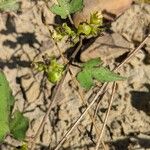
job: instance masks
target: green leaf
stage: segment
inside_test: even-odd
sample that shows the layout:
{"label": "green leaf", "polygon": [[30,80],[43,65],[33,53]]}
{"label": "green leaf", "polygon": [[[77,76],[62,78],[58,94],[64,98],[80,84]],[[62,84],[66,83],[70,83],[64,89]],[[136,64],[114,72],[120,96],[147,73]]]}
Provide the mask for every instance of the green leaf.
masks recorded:
{"label": "green leaf", "polygon": [[108,68],[104,67],[100,66],[102,67],[97,68],[99,69],[96,68],[96,72],[94,67],[93,71],[93,75],[92,73],[94,79],[95,79],[101,82],[109,82],[113,81],[122,80],[126,79],[126,78],[119,75],[109,70]]}
{"label": "green leaf", "polygon": [[80,84],[83,88],[90,89],[93,85],[93,79],[91,77],[91,72],[87,70],[88,71],[83,71],[78,74],[77,79],[80,83]]}
{"label": "green leaf", "polygon": [[78,11],[80,11],[83,7],[83,0],[70,0],[72,1],[68,0],[56,0],[58,1],[58,5],[56,4],[55,4],[50,8],[51,12],[52,12],[57,15],[61,16],[62,19],[66,19],[68,15],[69,15]]}
{"label": "green leaf", "polygon": [[83,67],[87,68],[91,68],[95,66],[101,65],[102,63],[101,59],[99,58],[94,58],[96,59],[92,59],[83,64]]}
{"label": "green leaf", "polygon": [[0,70],[0,142],[2,142],[4,140],[5,136],[11,132],[14,136],[15,138],[20,140],[24,139],[26,130],[27,130],[28,126],[28,119],[22,115],[19,111],[16,111],[14,114],[14,119],[11,118],[11,114],[12,110],[15,100],[12,94],[11,87],[10,89],[9,84],[6,78],[4,73]]}
{"label": "green leaf", "polygon": [[101,82],[109,82],[113,81],[122,80],[126,79],[126,78],[119,75],[109,70],[108,68],[100,66],[101,64],[102,66],[102,61],[98,58],[94,59],[92,59],[85,63],[83,65],[82,71],[79,72],[77,76],[77,80],[78,80],[81,86],[88,90],[89,89],[94,85],[94,79]]}
{"label": "green leaf", "polygon": [[0,0],[0,10],[3,11],[15,11],[19,9],[20,5],[16,0]]}
{"label": "green leaf", "polygon": [[14,116],[10,121],[10,131],[14,138],[17,138],[15,139],[22,141],[20,140],[24,140],[25,136],[27,130],[29,125],[29,121],[27,117],[24,117],[22,113],[18,111],[16,111],[14,112]]}
{"label": "green leaf", "polygon": [[90,18],[90,22],[88,24],[87,22],[79,24],[77,31],[78,34],[85,34],[87,36],[97,36],[100,31],[102,31],[102,28],[99,28],[102,26],[103,22],[103,15],[102,17],[101,13],[96,12],[92,14],[91,14]]}
{"label": "green leaf", "polygon": [[70,12],[73,13],[77,12],[78,11],[82,10],[83,6],[83,0],[72,0],[70,3]]}
{"label": "green leaf", "polygon": [[9,125],[10,115],[12,108],[12,107],[14,103],[14,97],[12,96],[12,92],[9,86],[9,84],[6,78],[4,73],[0,70],[0,142],[4,140],[5,136],[9,133]]}
{"label": "green leaf", "polygon": [[66,10],[59,6],[55,4],[50,8],[50,9],[52,13],[56,14],[57,15],[61,16],[62,19],[66,19],[69,13],[67,12],[66,11]]}

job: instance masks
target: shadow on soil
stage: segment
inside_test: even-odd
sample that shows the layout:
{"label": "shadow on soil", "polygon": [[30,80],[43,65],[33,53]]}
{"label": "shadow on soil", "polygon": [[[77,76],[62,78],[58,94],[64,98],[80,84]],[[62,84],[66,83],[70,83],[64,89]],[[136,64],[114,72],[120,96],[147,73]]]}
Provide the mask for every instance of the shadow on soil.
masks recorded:
{"label": "shadow on soil", "polygon": [[144,149],[150,148],[150,139],[145,138],[141,138],[137,136],[130,138],[126,138],[119,140],[116,141],[111,143],[109,143],[115,147],[112,149],[117,150],[128,150],[130,146],[131,149],[135,149],[135,147],[145,148]]}
{"label": "shadow on soil", "polygon": [[[2,69],[6,66],[11,69],[18,67],[16,66],[25,67],[30,67],[31,62],[29,61],[25,61],[20,59],[21,57],[21,55],[18,55],[17,52],[23,49],[23,45],[27,44],[30,46],[28,47],[34,48],[39,51],[40,51],[39,49],[35,47],[35,44],[38,45],[39,48],[41,45],[37,39],[36,40],[36,36],[34,32],[23,32],[19,33],[17,32],[15,23],[14,18],[12,15],[11,17],[8,13],[7,19],[5,24],[6,28],[7,29],[2,29],[0,32],[0,34],[8,36],[12,34],[14,34],[14,36],[16,39],[15,41],[9,40],[8,39],[3,42],[4,47],[8,47],[12,49],[14,49],[14,53],[9,60],[0,60],[0,68],[2,68]],[[23,51],[22,53],[24,53]],[[16,55],[17,53],[17,57]]]}
{"label": "shadow on soil", "polygon": [[19,43],[22,47],[25,44],[29,44],[29,46],[35,48],[34,45],[34,44],[38,44],[40,47],[40,44],[36,38],[36,37],[35,33],[29,32],[25,32],[25,33],[23,32],[19,33],[16,31],[15,20],[14,22],[14,17],[13,17],[9,15],[8,15],[5,26],[6,26],[6,27],[5,31],[3,28],[0,32],[1,34],[5,35],[9,35],[14,33],[17,34],[16,40],[15,42],[10,40],[5,40],[3,43],[4,46],[7,46],[11,48],[16,48]]}
{"label": "shadow on soil", "polygon": [[7,61],[5,61],[0,59],[0,68],[3,69],[5,69],[3,68],[7,66],[9,69],[13,69],[16,68],[20,66],[21,67],[25,67],[23,68],[27,67],[31,67],[31,63],[33,62],[30,61],[20,60],[20,56],[14,57],[16,56],[13,56],[10,61],[5,60]]}
{"label": "shadow on soil", "polygon": [[142,110],[144,112],[148,115],[150,115],[150,88],[150,84],[145,84],[145,85],[149,91],[149,92],[137,91],[131,91],[132,98],[131,96],[132,100],[131,103],[133,107],[134,107],[138,110]]}

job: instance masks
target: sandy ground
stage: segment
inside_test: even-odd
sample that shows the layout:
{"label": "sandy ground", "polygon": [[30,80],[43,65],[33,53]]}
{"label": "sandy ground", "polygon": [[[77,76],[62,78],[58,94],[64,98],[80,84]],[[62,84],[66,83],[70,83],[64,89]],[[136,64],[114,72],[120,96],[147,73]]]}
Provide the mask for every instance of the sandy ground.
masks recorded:
{"label": "sandy ground", "polygon": [[[39,126],[39,122],[41,121],[47,109],[48,104],[50,101],[51,89],[53,85],[49,83],[42,73],[38,73],[30,67],[33,59],[40,60],[42,55],[46,53],[50,55],[58,55],[57,49],[49,37],[49,33],[47,29],[43,24],[41,19],[42,13],[46,18],[48,23],[54,23],[54,16],[46,7],[42,1],[39,1],[35,7],[35,1],[31,2],[27,0],[22,2],[22,8],[21,13],[16,15],[12,14],[0,14],[0,68],[2,68],[7,77],[16,99],[15,107],[24,112],[25,116],[29,117],[30,121],[30,127],[27,133],[27,137],[30,137],[34,135]],[[108,150],[150,150],[150,41],[133,57],[134,58],[120,69],[120,74],[129,78],[125,81],[117,82],[117,88],[108,121],[106,129],[103,136],[103,140]],[[81,53],[80,60],[85,61],[91,58],[100,57],[105,63],[110,64],[110,68],[115,67],[114,63],[118,64],[125,58],[127,53],[134,49],[144,38],[149,30],[150,18],[150,5],[146,4],[143,5],[135,4],[115,21],[111,25],[111,33],[107,32],[104,36],[99,37],[82,52]],[[37,149],[53,149],[73,123],[75,122],[85,108],[79,97],[74,85],[71,80],[68,74],[64,83],[57,102],[53,108],[41,134],[38,140],[38,144]],[[61,150],[94,150],[95,146],[96,138],[95,128],[91,129],[91,121],[87,113],[75,130],[72,133],[62,147]],[[108,107],[108,103],[111,91],[111,87],[101,102],[96,120],[99,131],[100,130]],[[62,42],[58,44],[63,52],[67,49],[68,45]],[[7,142],[17,146],[18,142],[8,137],[6,140]],[[91,100],[95,93],[91,91],[84,95],[87,97],[91,94],[89,101]],[[10,146],[3,144],[0,149],[12,149]],[[72,66],[73,73],[77,73],[77,68]],[[93,113],[96,105],[95,105],[90,112]]]}

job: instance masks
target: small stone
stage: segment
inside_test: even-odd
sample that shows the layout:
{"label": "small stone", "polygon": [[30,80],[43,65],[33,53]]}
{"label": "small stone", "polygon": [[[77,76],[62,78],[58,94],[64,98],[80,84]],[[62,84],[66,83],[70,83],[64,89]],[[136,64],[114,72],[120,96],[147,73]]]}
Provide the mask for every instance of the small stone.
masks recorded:
{"label": "small stone", "polygon": [[[80,59],[84,62],[89,60],[90,59],[99,57],[104,61],[105,61],[116,58],[120,56],[129,51],[130,51],[130,48],[132,45],[124,39],[119,37],[121,36],[117,34],[113,34],[112,36],[108,34],[105,35],[101,37],[98,37],[94,43],[88,47],[85,51],[81,53]],[[117,42],[118,38],[121,41]],[[115,42],[114,44],[114,40],[115,38]],[[126,47],[125,45],[124,43],[126,43]]]}

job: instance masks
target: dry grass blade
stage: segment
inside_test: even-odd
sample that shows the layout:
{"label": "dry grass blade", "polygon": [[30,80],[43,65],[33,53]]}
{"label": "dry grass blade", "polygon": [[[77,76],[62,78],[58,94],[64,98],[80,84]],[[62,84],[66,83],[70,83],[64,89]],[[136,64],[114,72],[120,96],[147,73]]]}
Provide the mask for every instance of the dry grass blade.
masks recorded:
{"label": "dry grass blade", "polygon": [[[88,114],[95,128],[96,134],[98,134],[98,136],[100,132],[96,124],[94,117],[93,118],[90,111],[88,111]],[[85,101],[83,96],[80,90],[80,88],[79,86],[79,90],[76,90],[81,100],[81,101],[83,104],[88,106],[89,104],[88,105],[87,101]],[[79,84],[77,80],[75,78],[74,80],[73,74],[71,70],[71,68],[69,71],[71,78],[75,85],[78,85]],[[104,149],[105,149],[105,145],[103,141],[101,141]],[[97,135],[96,136],[97,138]]]}
{"label": "dry grass blade", "polygon": [[114,82],[113,85],[113,87],[110,100],[108,108],[104,121],[100,134],[98,140],[96,147],[96,150],[100,149],[99,148],[99,147],[101,140],[105,127],[107,123],[108,118],[111,108],[114,96],[116,86],[116,82]]}
{"label": "dry grass blade", "polygon": [[132,51],[130,52],[132,53],[129,53],[128,57],[114,69],[114,71],[118,71],[124,64],[130,60],[132,56],[144,46],[148,39],[149,37],[150,39],[150,34],[148,34],[145,38],[140,44],[137,48]]}
{"label": "dry grass blade", "polygon": [[[143,47],[147,40],[150,36],[149,34],[141,43],[136,49],[132,51],[126,59],[116,67],[113,71],[119,71],[120,68],[133,56],[137,51]],[[102,101],[99,101],[96,107],[95,112],[93,118],[94,116],[94,120],[95,119],[98,109],[100,105],[100,102]]]}
{"label": "dry grass blade", "polygon": [[[108,86],[107,82],[106,84],[105,82],[99,91],[96,95],[93,100],[86,109],[76,121],[73,125],[66,133],[58,144],[54,150],[58,150],[69,135],[71,133],[81,120],[86,114],[88,111],[93,105],[97,99],[102,93],[104,90],[105,88],[106,90]],[[146,38],[142,41],[144,42],[141,42],[139,46],[129,54],[129,56],[119,65],[113,70],[116,71],[121,67],[127,62],[129,61],[134,54],[142,48],[150,36],[150,35],[149,33],[147,37],[146,35]]]}

